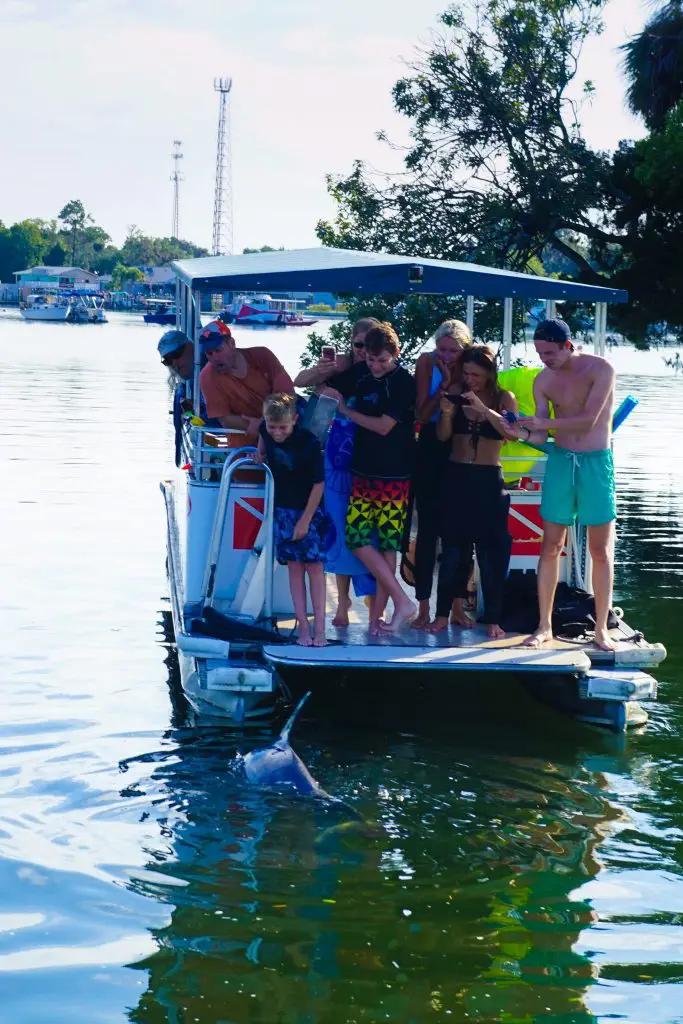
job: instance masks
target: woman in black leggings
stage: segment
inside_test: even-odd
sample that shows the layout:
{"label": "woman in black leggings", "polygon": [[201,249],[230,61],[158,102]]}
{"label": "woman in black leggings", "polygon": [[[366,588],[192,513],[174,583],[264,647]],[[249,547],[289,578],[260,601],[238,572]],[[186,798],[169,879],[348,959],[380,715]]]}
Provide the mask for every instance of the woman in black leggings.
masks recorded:
{"label": "woman in black leggings", "polygon": [[[414,575],[416,596],[419,606],[419,613],[412,623],[414,629],[427,629],[430,625],[430,603],[440,524],[441,492],[450,446],[436,437],[436,425],[439,418],[439,404],[443,394],[460,389],[458,356],[472,343],[470,331],[464,322],[457,320],[447,320],[439,326],[434,334],[435,350],[420,355],[416,363],[415,376],[417,394],[416,417],[420,425],[416,463],[413,475],[413,488],[417,514],[417,532]],[[469,571],[468,566],[463,566],[462,577],[456,589],[451,617],[453,623],[465,626],[469,623],[464,607]]]}
{"label": "woman in black leggings", "polygon": [[510,434],[503,412],[518,413],[515,395],[498,387],[494,352],[486,346],[472,346],[459,356],[463,394],[442,396],[436,434],[441,441],[451,442],[451,454],[445,470],[445,480],[441,495],[441,525],[442,555],[437,594],[437,616],[431,628],[435,631],[446,627],[455,590],[458,586],[464,561],[469,559],[473,544],[476,552],[484,601],[483,622],[487,624],[489,638],[498,638],[505,635],[501,625],[503,591],[509,565],[511,545],[507,522],[510,500],[506,491],[500,461],[501,444]]}

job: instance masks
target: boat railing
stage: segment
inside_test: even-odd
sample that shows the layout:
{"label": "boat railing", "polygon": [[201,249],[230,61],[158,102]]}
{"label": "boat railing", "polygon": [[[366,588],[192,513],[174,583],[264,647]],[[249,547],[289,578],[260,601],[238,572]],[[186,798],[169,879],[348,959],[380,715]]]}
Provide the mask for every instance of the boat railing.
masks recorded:
{"label": "boat railing", "polygon": [[[254,452],[254,447],[246,444],[246,435],[241,431],[230,428],[217,427],[195,426],[189,421],[183,420],[181,440],[182,464],[189,469],[193,478],[197,481],[215,485],[219,483],[223,465],[233,463],[236,457],[241,457],[247,452]],[[250,461],[250,468],[255,470],[263,468]],[[244,473],[240,473],[241,480],[245,481]],[[243,467],[244,472],[248,472],[248,468]]]}
{"label": "boat railing", "polygon": [[[263,516],[261,528],[252,549],[255,560],[249,580],[246,573],[242,581],[243,596],[240,605],[233,608],[231,613],[256,621],[263,618],[268,622],[272,620],[274,557],[273,528],[274,484],[272,473],[267,465],[254,463],[250,456],[255,451],[253,447],[246,446],[236,451],[230,450],[232,458],[223,465],[213,524],[205,568],[202,589],[202,607],[212,606],[214,602],[217,571],[229,509],[231,485],[238,480],[237,473],[259,471],[261,487],[265,476]],[[259,593],[252,612],[247,612],[246,607],[253,579],[258,571],[259,563],[262,569],[263,589],[262,601]],[[255,590],[258,592],[260,581],[258,577]],[[240,488],[245,486],[240,478]]]}

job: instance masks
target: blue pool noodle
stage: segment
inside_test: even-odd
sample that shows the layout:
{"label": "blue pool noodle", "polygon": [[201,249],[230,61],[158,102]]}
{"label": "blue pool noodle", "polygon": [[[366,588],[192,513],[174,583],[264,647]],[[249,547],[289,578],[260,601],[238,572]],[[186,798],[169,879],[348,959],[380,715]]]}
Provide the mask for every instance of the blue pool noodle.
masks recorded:
{"label": "blue pool noodle", "polygon": [[613,415],[612,428],[613,433],[618,429],[636,407],[639,403],[639,400],[629,394],[623,400]]}

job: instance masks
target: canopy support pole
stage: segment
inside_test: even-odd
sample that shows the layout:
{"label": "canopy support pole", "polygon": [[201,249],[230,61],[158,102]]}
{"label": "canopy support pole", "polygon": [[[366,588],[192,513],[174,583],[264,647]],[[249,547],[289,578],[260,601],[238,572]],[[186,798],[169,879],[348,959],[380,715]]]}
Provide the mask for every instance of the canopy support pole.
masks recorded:
{"label": "canopy support pole", "polygon": [[606,346],[607,310],[607,303],[603,302],[599,302],[595,304],[595,321],[594,344],[594,350],[595,354],[604,357]]}
{"label": "canopy support pole", "polygon": [[466,322],[471,334],[473,334],[474,324],[474,295],[467,295],[466,300]]}
{"label": "canopy support pole", "polygon": [[556,300],[552,299],[545,299],[545,313],[547,319],[552,319],[556,317]]}
{"label": "canopy support pole", "polygon": [[504,300],[503,346],[503,352],[502,367],[504,371],[510,368],[511,360],[512,333],[513,325],[513,299],[507,296]]}
{"label": "canopy support pole", "polygon": [[201,399],[199,379],[201,367],[201,355],[199,347],[199,338],[202,326],[200,317],[201,303],[201,292],[198,288],[191,292],[188,287],[187,292],[188,305],[187,312],[187,326],[186,335],[194,342],[193,394],[194,415],[199,418],[201,414]]}

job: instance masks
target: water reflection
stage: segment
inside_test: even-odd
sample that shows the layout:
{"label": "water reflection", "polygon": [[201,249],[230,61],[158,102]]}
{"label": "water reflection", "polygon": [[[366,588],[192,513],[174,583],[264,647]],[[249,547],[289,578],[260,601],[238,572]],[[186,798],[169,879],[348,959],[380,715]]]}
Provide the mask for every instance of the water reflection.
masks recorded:
{"label": "water reflection", "polygon": [[[159,796],[159,841],[149,852],[149,877],[142,873],[129,883],[135,892],[163,900],[171,910],[168,923],[152,932],[158,951],[131,967],[148,972],[148,987],[130,1016],[131,1021],[347,1021],[351,1019],[428,1020],[449,1013],[459,1020],[543,1019],[595,1020],[583,1002],[598,973],[590,957],[574,948],[583,931],[597,920],[589,901],[576,896],[577,889],[600,872],[597,847],[624,816],[612,801],[604,772],[585,768],[582,749],[552,734],[546,748],[521,733],[511,737],[500,726],[471,723],[450,728],[450,736],[389,736],[375,731],[347,734],[302,723],[294,744],[321,783],[354,804],[371,827],[340,821],[340,811],[294,795],[253,790],[229,769],[230,753],[221,730],[177,730],[148,777],[151,788]],[[479,731],[486,730],[488,753],[482,757]],[[176,685],[176,670],[169,654],[169,685]]]}

